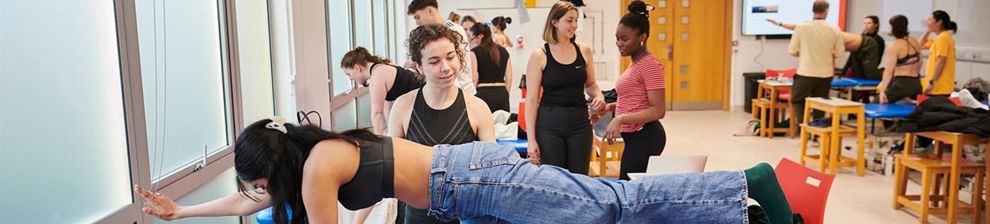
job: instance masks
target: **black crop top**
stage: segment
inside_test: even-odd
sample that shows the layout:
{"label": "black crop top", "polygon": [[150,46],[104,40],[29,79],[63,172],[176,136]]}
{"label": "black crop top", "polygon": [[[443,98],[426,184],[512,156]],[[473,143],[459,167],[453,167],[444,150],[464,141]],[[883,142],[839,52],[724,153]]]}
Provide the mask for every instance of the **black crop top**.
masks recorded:
{"label": "black crop top", "polygon": [[476,47],[471,50],[477,56],[478,82],[479,84],[490,83],[504,83],[505,72],[509,59],[509,52],[503,47],[497,47],[499,54],[499,59],[497,62],[491,57],[490,50],[486,47]]}
{"label": "black crop top", "polygon": [[[420,81],[417,77],[414,72],[404,69],[404,68],[392,65],[385,65],[394,67],[396,71],[395,79],[392,86],[386,94],[385,101],[393,101],[402,95],[416,89],[422,87],[424,83]],[[374,70],[376,66],[381,65],[377,63],[371,66],[371,70]]]}
{"label": "black crop top", "polygon": [[[895,66],[902,66],[916,64],[920,62],[921,60],[920,54],[917,49],[913,47],[909,41],[905,40],[905,42],[907,42],[909,49],[908,53],[910,54],[904,55],[906,56],[902,58],[898,58],[897,57]],[[914,53],[910,53],[911,51],[913,49]]]}
{"label": "black crop top", "polygon": [[350,210],[356,210],[369,207],[379,202],[384,198],[394,198],[394,163],[392,139],[388,137],[384,137],[380,142],[364,141],[360,141],[360,164],[354,176],[348,183],[341,185],[338,191],[338,200],[344,207]]}
{"label": "black crop top", "polygon": [[543,45],[546,56],[546,65],[543,71],[541,83],[544,92],[541,98],[540,105],[547,105],[565,107],[586,107],[587,103],[583,92],[587,76],[587,69],[586,62],[577,43],[573,43],[577,54],[575,61],[570,64],[561,64],[554,58],[548,44]]}

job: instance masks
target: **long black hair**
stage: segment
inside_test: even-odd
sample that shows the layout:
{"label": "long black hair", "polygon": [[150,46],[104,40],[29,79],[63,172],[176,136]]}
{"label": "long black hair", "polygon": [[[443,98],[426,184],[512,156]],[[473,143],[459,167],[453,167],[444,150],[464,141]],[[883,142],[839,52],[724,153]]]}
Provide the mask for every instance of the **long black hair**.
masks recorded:
{"label": "long black hair", "polygon": [[481,37],[481,42],[478,47],[482,47],[487,49],[489,51],[489,55],[497,65],[500,61],[500,57],[501,57],[499,48],[500,46],[493,41],[491,28],[486,24],[480,23],[476,23],[469,29],[473,36],[477,37]]}
{"label": "long black hair", "polygon": [[500,16],[493,18],[491,21],[492,25],[498,28],[504,32],[507,28],[507,24],[511,24],[513,20],[509,17]]}
{"label": "long black hair", "polygon": [[950,30],[954,33],[957,32],[957,26],[956,22],[952,21],[949,14],[946,12],[942,10],[937,10],[932,13],[933,18],[937,21],[941,21],[943,30]]}
{"label": "long black hair", "polygon": [[624,15],[621,19],[619,23],[624,26],[637,30],[639,34],[646,34],[648,38],[650,33],[649,10],[647,4],[642,1],[637,0],[630,3],[627,8],[629,12]]}
{"label": "long black hair", "polygon": [[[265,127],[274,121],[270,119],[262,119],[246,127],[237,139],[235,146],[235,170],[240,181],[251,181],[266,178],[268,182],[266,193],[270,196],[273,209],[273,220],[279,224],[288,224],[289,220],[286,207],[291,208],[294,219],[290,223],[299,224],[306,223],[307,212],[303,203],[301,192],[303,166],[311,151],[316,144],[325,140],[342,140],[358,146],[358,141],[381,141],[381,138],[364,129],[357,129],[339,133],[324,130],[314,125],[308,125],[278,124],[285,127],[286,133],[279,130]],[[238,183],[238,190],[244,197],[254,200],[258,200],[246,192],[248,188],[242,183]]]}

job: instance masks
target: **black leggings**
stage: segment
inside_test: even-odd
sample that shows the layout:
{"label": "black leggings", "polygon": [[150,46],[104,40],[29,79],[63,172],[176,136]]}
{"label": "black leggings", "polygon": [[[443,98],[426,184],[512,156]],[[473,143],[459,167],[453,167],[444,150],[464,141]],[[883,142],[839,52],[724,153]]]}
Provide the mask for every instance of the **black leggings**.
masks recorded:
{"label": "black leggings", "polygon": [[499,110],[503,110],[507,112],[511,112],[510,109],[509,98],[509,94],[505,87],[501,86],[494,86],[492,87],[481,87],[477,88],[476,96],[484,101],[492,112]]}
{"label": "black leggings", "polygon": [[542,163],[562,167],[573,173],[587,175],[589,170],[591,153],[593,144],[593,135],[587,108],[573,107],[561,107],[541,105],[538,110],[536,125],[536,140],[538,144]]}
{"label": "black leggings", "polygon": [[916,99],[919,94],[923,91],[920,79],[917,77],[894,76],[886,88],[885,91],[889,103],[894,103],[903,99],[908,98],[912,99]]}
{"label": "black leggings", "polygon": [[625,180],[629,180],[628,173],[632,173],[645,172],[647,168],[647,164],[650,156],[659,156],[664,151],[666,140],[666,134],[662,124],[658,121],[645,123],[641,130],[631,133],[621,133],[625,146],[621,160],[620,173],[620,179]]}

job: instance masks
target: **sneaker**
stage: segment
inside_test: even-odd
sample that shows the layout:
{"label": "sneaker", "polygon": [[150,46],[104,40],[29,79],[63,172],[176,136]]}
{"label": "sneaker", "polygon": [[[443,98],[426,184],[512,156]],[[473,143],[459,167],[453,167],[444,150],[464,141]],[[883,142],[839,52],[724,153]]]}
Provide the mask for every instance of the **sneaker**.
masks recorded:
{"label": "sneaker", "polygon": [[831,126],[831,119],[826,118],[824,119],[818,119],[808,122],[809,125],[815,127],[827,127]]}

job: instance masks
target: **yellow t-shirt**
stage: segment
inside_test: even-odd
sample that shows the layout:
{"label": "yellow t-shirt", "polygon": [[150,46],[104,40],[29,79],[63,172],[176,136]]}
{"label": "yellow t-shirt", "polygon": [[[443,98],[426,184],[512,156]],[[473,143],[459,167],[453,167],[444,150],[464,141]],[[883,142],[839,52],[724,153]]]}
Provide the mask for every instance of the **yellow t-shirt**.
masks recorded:
{"label": "yellow t-shirt", "polygon": [[935,80],[932,95],[946,95],[951,94],[954,90],[956,63],[956,51],[954,39],[951,33],[947,31],[943,31],[933,40],[925,44],[930,50],[925,70],[925,76],[922,83],[924,88],[928,87],[930,81],[935,73],[937,61],[937,57],[946,57],[945,66],[938,80]]}

